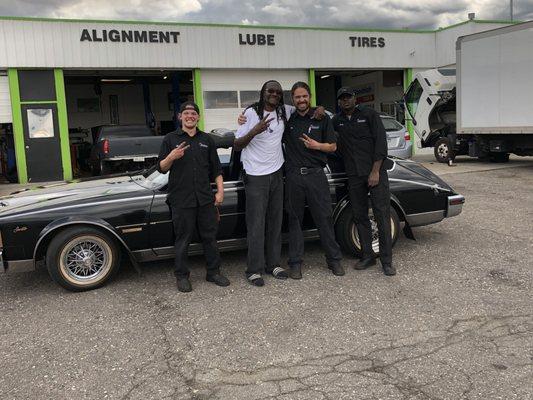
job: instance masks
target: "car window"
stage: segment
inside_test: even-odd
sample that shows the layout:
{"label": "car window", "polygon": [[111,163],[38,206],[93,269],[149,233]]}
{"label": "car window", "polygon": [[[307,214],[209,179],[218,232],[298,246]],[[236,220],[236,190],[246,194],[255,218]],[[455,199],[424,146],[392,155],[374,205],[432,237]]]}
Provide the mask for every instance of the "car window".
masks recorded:
{"label": "car window", "polygon": [[387,132],[394,131],[402,130],[403,126],[398,122],[394,119],[389,117],[381,117],[385,129]]}

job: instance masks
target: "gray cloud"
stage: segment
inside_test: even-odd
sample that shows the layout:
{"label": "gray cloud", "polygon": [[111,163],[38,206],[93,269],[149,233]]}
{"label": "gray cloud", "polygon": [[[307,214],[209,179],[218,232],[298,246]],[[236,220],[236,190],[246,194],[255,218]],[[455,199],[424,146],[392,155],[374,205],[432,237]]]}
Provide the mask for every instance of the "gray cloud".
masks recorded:
{"label": "gray cloud", "polygon": [[[92,19],[116,19],[191,22],[259,24],[268,25],[300,25],[333,27],[390,28],[435,29],[466,20],[468,12],[475,12],[478,19],[509,19],[509,2],[498,0],[450,0],[444,3],[429,0],[245,0],[93,0],[89,2],[85,0],[15,0],[9,1],[1,0],[0,5],[0,15]],[[515,20],[533,20],[533,0],[514,0]]]}

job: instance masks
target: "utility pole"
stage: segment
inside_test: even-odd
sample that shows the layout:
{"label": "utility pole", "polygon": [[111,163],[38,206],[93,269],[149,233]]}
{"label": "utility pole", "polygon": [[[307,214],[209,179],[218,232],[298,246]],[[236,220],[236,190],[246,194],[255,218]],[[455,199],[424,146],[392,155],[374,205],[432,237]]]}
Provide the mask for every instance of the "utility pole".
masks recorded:
{"label": "utility pole", "polygon": [[513,21],[513,0],[510,0],[510,20]]}

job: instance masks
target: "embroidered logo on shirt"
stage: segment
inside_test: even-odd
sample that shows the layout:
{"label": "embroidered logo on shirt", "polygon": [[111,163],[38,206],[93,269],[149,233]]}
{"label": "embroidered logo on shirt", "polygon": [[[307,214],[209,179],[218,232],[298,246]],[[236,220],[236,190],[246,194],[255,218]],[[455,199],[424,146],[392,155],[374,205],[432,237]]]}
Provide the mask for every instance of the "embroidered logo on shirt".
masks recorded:
{"label": "embroidered logo on shirt", "polygon": [[363,123],[367,121],[364,119],[357,119],[358,124],[359,123]]}
{"label": "embroidered logo on shirt", "polygon": [[310,125],[309,129],[311,130],[312,129],[318,129],[321,128],[317,125],[318,126],[313,125]]}
{"label": "embroidered logo on shirt", "polygon": [[199,143],[199,146],[204,148],[208,148],[208,145],[203,143]]}

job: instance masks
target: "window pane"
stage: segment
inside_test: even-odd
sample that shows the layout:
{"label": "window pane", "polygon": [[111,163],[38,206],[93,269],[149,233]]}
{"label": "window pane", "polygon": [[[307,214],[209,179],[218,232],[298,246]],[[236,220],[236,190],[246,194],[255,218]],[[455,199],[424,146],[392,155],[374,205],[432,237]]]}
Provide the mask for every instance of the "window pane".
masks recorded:
{"label": "window pane", "polygon": [[257,90],[248,90],[244,91],[240,91],[240,96],[241,108],[245,108],[248,107],[254,103],[259,101],[259,91]]}
{"label": "window pane", "polygon": [[204,94],[204,98],[205,108],[208,109],[233,108],[238,108],[237,91],[205,91]]}
{"label": "window pane", "polygon": [[397,131],[402,129],[403,127],[400,123],[395,120],[391,118],[383,118],[382,116],[382,120],[385,130],[388,131]]}
{"label": "window pane", "polygon": [[405,97],[406,106],[409,113],[412,118],[416,118],[416,112],[423,90],[417,78],[415,81],[413,81]]}

